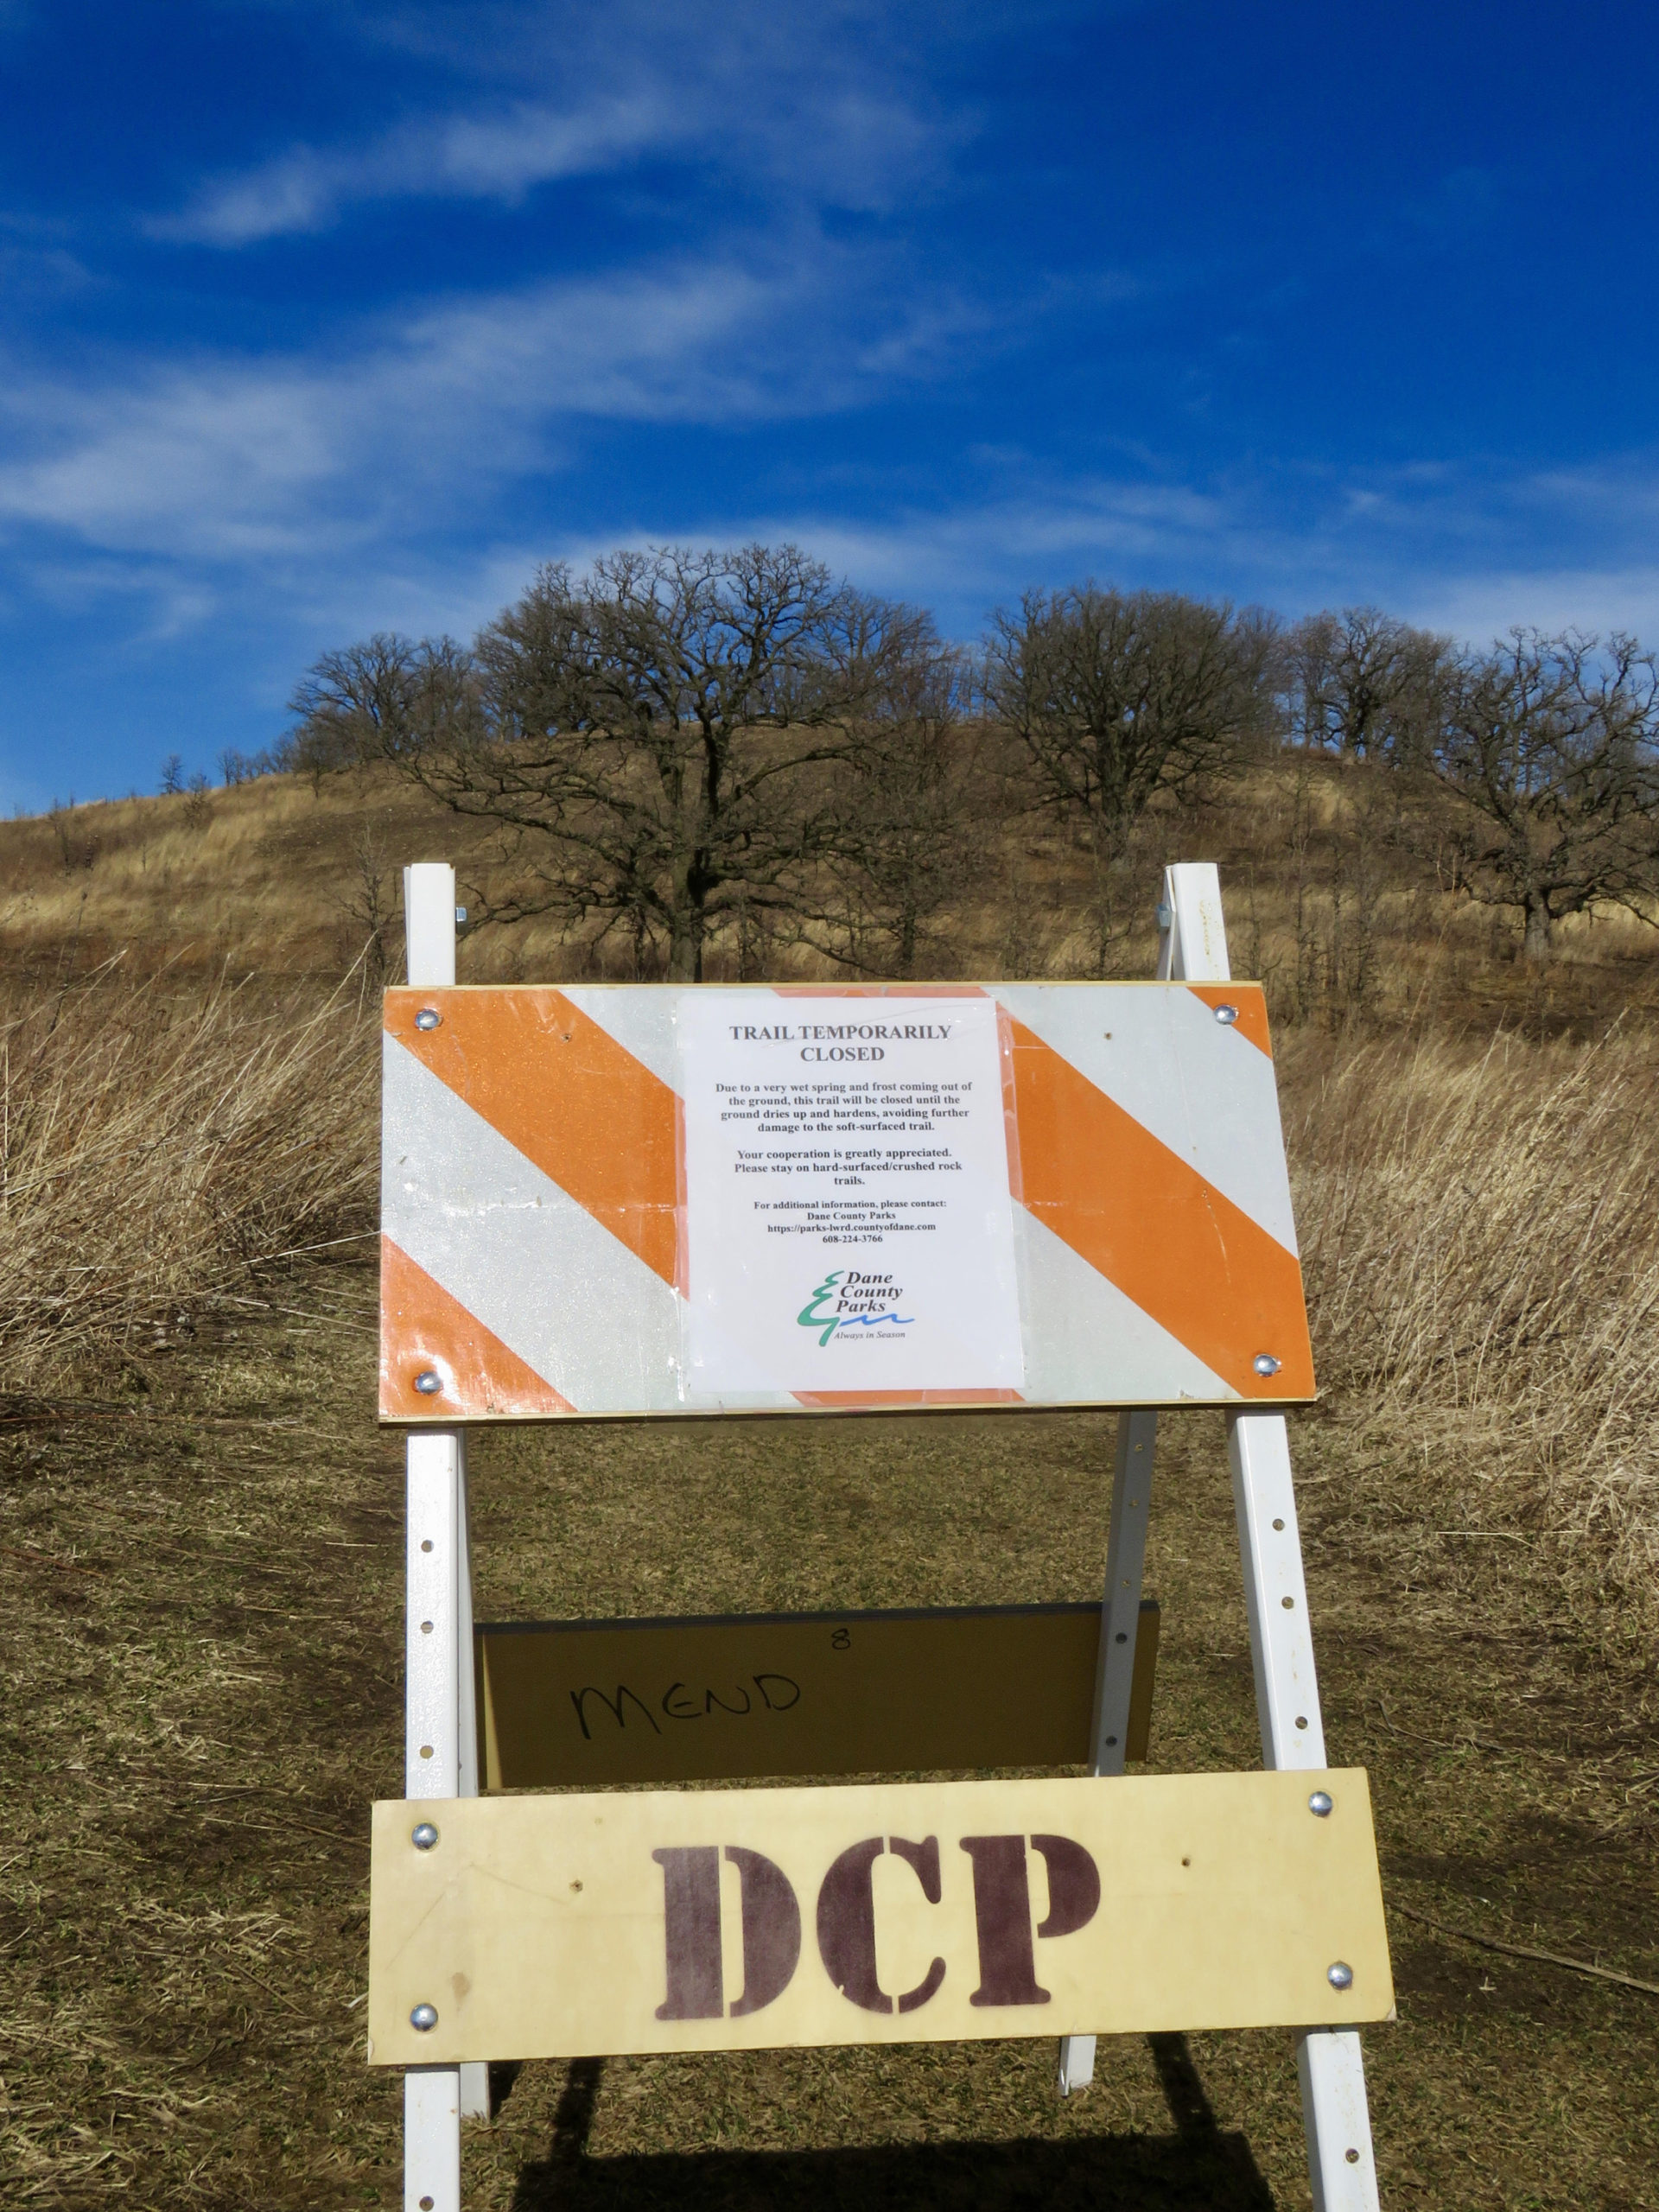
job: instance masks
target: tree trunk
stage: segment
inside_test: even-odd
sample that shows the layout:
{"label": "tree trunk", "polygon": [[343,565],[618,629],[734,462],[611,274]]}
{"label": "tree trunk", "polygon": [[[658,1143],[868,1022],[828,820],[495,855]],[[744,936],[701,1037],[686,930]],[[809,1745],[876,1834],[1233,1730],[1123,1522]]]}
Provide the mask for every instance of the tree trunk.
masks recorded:
{"label": "tree trunk", "polygon": [[1540,969],[1548,963],[1551,953],[1551,919],[1543,894],[1529,891],[1525,902],[1524,959],[1529,966]]}
{"label": "tree trunk", "polygon": [[677,918],[671,942],[667,980],[671,982],[689,983],[702,982],[702,938],[690,918]]}

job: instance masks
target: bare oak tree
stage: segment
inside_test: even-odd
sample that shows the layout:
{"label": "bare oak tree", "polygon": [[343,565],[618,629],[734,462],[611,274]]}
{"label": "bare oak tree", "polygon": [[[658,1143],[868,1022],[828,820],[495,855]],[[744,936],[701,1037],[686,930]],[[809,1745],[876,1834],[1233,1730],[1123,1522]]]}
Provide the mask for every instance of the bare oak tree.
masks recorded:
{"label": "bare oak tree", "polygon": [[1517,910],[1523,917],[1525,958],[1539,967],[1549,959],[1554,923],[1600,904],[1618,904],[1651,922],[1659,893],[1659,664],[1632,639],[1617,633],[1605,643],[1572,632],[1553,637],[1518,628],[1490,652],[1464,660],[1429,766],[1462,810],[1458,849],[1464,886],[1480,902]]}
{"label": "bare oak tree", "polygon": [[1311,615],[1290,628],[1281,643],[1281,669],[1289,735],[1303,746],[1364,758],[1385,757],[1398,765],[1421,764],[1430,755],[1457,661],[1451,641],[1365,607]]}
{"label": "bare oak tree", "polygon": [[474,691],[471,658],[453,639],[414,640],[396,633],[378,632],[367,639],[324,655],[303,677],[289,702],[297,724],[283,751],[283,766],[313,776],[377,760],[405,760],[466,721]]}
{"label": "bare oak tree", "polygon": [[1014,731],[1027,755],[1039,804],[1085,824],[1096,864],[1100,971],[1109,964],[1106,873],[1126,852],[1135,824],[1160,793],[1187,793],[1204,780],[1234,770],[1271,722],[1269,664],[1274,630],[1269,617],[1169,594],[1119,592],[1090,585],[1077,590],[1026,595],[1018,615],[997,615],[988,655],[985,690],[992,709]]}
{"label": "bare oak tree", "polygon": [[912,977],[921,955],[938,943],[940,920],[970,887],[985,849],[988,827],[982,762],[984,733],[964,712],[971,690],[971,668],[963,651],[940,643],[929,620],[905,608],[876,608],[876,619],[903,631],[865,654],[880,680],[849,730],[837,785],[839,805],[832,855],[820,875],[817,902],[804,904],[798,925],[800,938],[846,966],[868,974]]}
{"label": "bare oak tree", "polygon": [[814,870],[834,853],[845,817],[836,785],[856,717],[910,645],[917,621],[855,594],[797,549],[752,546],[733,552],[623,551],[598,561],[586,577],[552,565],[478,638],[472,652],[380,638],[319,664],[296,696],[300,742],[387,756],[454,811],[498,826],[506,890],[486,903],[484,918],[505,922],[555,912],[598,940],[619,933],[632,943],[636,975],[661,956],[671,981],[700,980],[707,943],[716,931],[798,912]]}

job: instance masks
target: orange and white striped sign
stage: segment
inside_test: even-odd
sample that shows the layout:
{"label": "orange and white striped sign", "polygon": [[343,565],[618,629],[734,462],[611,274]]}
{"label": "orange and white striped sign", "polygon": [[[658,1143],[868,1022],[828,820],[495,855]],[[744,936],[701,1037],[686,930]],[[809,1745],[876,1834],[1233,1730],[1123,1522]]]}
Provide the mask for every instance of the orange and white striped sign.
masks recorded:
{"label": "orange and white striped sign", "polygon": [[1020,1387],[786,1388],[760,1370],[716,1391],[702,1387],[690,1349],[696,1255],[688,1249],[684,1032],[704,988],[663,986],[398,988],[385,998],[380,1414],[397,1422],[957,1405],[1278,1403],[1310,1399],[1315,1385],[1263,998],[1258,984],[1002,984],[846,988],[752,987],[740,995],[757,1025],[846,1019],[849,999],[884,1001],[868,1014],[901,1017],[908,1002],[972,1001],[995,1007],[1006,1136],[1006,1190],[988,1195],[1012,1212]]}

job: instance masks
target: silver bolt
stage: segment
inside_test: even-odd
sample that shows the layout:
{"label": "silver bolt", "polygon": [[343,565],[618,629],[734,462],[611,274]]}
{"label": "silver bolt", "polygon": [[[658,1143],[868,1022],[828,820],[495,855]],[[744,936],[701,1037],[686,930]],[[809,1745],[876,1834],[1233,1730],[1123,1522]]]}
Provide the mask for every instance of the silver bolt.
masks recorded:
{"label": "silver bolt", "polygon": [[419,1031],[428,1033],[435,1030],[441,1024],[441,1015],[435,1008],[423,1007],[416,1014],[415,1025]]}
{"label": "silver bolt", "polygon": [[413,2008],[410,2016],[411,2024],[416,2031],[424,2033],[435,2028],[438,2021],[437,2009],[429,2003],[421,2003]]}
{"label": "silver bolt", "polygon": [[1328,1793],[1321,1790],[1312,1794],[1308,1800],[1308,1808],[1313,1814],[1322,1818],[1329,1815],[1333,1809],[1333,1800]]}
{"label": "silver bolt", "polygon": [[1160,931],[1167,931],[1173,926],[1173,911],[1167,904],[1160,903],[1154,908],[1154,916],[1157,926]]}
{"label": "silver bolt", "polygon": [[1282,1363],[1277,1357],[1267,1352],[1262,1352],[1255,1356],[1252,1363],[1255,1373],[1262,1377],[1269,1377],[1280,1370]]}
{"label": "silver bolt", "polygon": [[1331,1986],[1338,1990],[1346,1990],[1352,1986],[1354,1976],[1352,1967],[1343,1961],[1336,1961],[1328,1967],[1326,1978]]}
{"label": "silver bolt", "polygon": [[429,1634],[433,1632],[435,1624],[432,1620],[423,1620],[421,1624],[421,1630],[423,1634]]}
{"label": "silver bolt", "polygon": [[411,1832],[411,1842],[417,1850],[426,1851],[434,1847],[438,1840],[439,1832],[435,1826],[427,1821],[423,1821],[416,1826]]}
{"label": "silver bolt", "polygon": [[1214,1008],[1215,1020],[1223,1026],[1233,1026],[1239,1019],[1239,1009],[1235,1006],[1224,1003]]}
{"label": "silver bolt", "polygon": [[423,1395],[432,1395],[441,1392],[443,1387],[442,1378],[435,1370],[429,1369],[421,1372],[415,1376],[414,1386],[416,1391]]}

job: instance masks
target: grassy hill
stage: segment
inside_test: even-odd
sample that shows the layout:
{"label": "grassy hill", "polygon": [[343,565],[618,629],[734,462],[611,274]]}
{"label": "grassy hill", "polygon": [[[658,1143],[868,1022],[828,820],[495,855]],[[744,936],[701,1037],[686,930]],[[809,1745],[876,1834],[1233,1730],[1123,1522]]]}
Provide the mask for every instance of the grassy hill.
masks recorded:
{"label": "grassy hill", "polygon": [[[1361,764],[1288,754],[1205,803],[1150,815],[1106,887],[1114,973],[1149,974],[1156,945],[1152,908],[1166,861],[1212,859],[1221,866],[1236,972],[1264,980],[1279,1023],[1526,1028],[1531,1033],[1589,1033],[1618,1015],[1648,1017],[1659,1008],[1659,935],[1618,908],[1560,925],[1554,963],[1541,979],[1522,967],[1514,920],[1449,892],[1433,855],[1402,836],[1393,779]],[[452,859],[475,905],[504,875],[489,830],[449,813],[385,767],[320,778],[269,777],[207,794],[100,803],[0,824],[0,963],[15,977],[53,973],[71,944],[81,969],[119,955],[129,970],[339,978],[380,925],[395,958],[398,869],[410,859]],[[992,839],[967,896],[936,921],[922,972],[946,976],[1096,973],[1096,897],[1087,850],[1078,836],[1044,817],[1010,819]],[[595,957],[548,918],[469,933],[461,954],[463,981],[564,979],[581,973],[632,974],[620,945]],[[735,948],[716,942],[709,954],[711,978],[736,974]],[[782,955],[787,974],[833,973],[820,957]]]}

